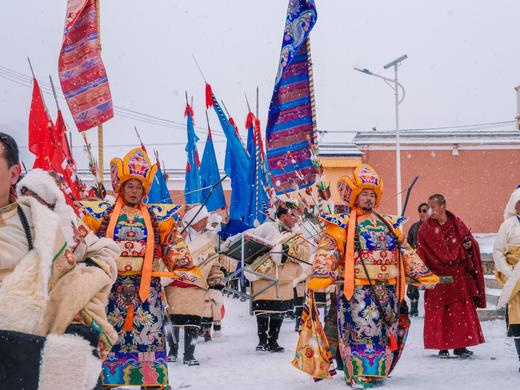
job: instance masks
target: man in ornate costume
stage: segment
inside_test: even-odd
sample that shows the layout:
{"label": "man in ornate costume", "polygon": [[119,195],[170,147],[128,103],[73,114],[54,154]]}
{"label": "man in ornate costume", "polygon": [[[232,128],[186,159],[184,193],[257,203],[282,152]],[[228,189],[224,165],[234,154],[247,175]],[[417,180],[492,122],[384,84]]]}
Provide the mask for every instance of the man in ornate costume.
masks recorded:
{"label": "man in ornate costume", "polygon": [[208,290],[223,284],[224,275],[220,270],[217,251],[217,237],[215,233],[207,231],[209,214],[206,208],[199,205],[194,205],[185,214],[183,218],[183,224],[186,230],[186,240],[193,262],[200,270],[200,277],[193,281],[174,280],[166,289],[166,294],[168,305],[168,309],[176,340],[170,351],[170,361],[175,361],[177,357],[179,341],[179,327],[184,328],[184,349],[183,364],[190,366],[197,366],[200,362],[194,357],[196,343],[201,325],[204,309],[205,300]]}
{"label": "man in ornate costume", "polygon": [[501,225],[497,234],[493,249],[493,256],[495,264],[496,273],[496,278],[503,286],[502,292],[497,306],[500,307],[506,306],[506,314],[507,336],[513,337],[519,361],[520,359],[520,249],[520,187],[512,193],[504,211],[504,221]]}
{"label": "man in ornate costume", "polygon": [[454,355],[465,359],[474,354],[465,347],[485,343],[476,308],[485,308],[486,304],[484,276],[480,255],[479,245],[473,237],[469,229],[462,220],[446,209],[446,200],[442,194],[436,194],[427,199],[431,215],[420,227],[418,237],[418,247],[417,252],[429,268],[439,276],[449,278],[448,283],[440,284],[425,293],[424,346],[428,349],[438,349],[440,358],[449,358],[449,349],[454,349]]}
{"label": "man in ornate costume", "polygon": [[415,253],[404,245],[400,226],[406,218],[378,214],[375,210],[381,200],[383,185],[379,176],[369,165],[363,164],[355,169],[353,177],[343,177],[338,182],[338,189],[342,198],[351,209],[350,214],[337,214],[324,217],[326,226],[314,258],[313,271],[308,287],[313,290],[326,287],[337,281],[341,285],[337,297],[339,349],[347,383],[355,388],[371,387],[389,376],[400,356],[404,346],[409,325],[409,321],[405,299],[406,277],[415,283],[433,287],[439,279],[430,272]]}
{"label": "man in ornate costume", "polygon": [[146,152],[140,148],[135,148],[126,155],[123,160],[116,158],[111,161],[112,184],[117,197],[114,205],[102,202],[82,202],[86,222],[99,237],[108,237],[114,239],[121,249],[121,255],[117,260],[118,276],[110,294],[108,306],[108,318],[118,333],[119,337],[103,365],[102,383],[105,387],[126,386],[140,386],[145,389],[161,389],[168,388],[168,375],[165,339],[163,332],[163,311],[161,277],[168,277],[192,281],[197,279],[197,271],[193,267],[187,246],[176,228],[173,216],[177,209],[175,205],[145,205],[142,200],[148,192],[157,169],[157,165],[152,165]]}
{"label": "man in ornate costume", "polygon": [[17,143],[9,136],[0,132],[0,361],[0,387],[10,389],[67,390],[71,389],[88,390],[95,388],[101,371],[101,362],[117,339],[117,334],[107,319],[105,308],[112,284],[116,277],[115,260],[121,251],[113,241],[96,237],[82,224],[78,223],[56,183],[47,172],[36,170],[30,172],[17,186],[19,197],[16,201],[9,193],[10,186],[16,184],[19,174]]}
{"label": "man in ornate costume", "polygon": [[296,219],[287,207],[279,205],[276,212],[276,220],[265,222],[257,228],[248,230],[247,233],[266,241],[274,247],[271,253],[253,265],[254,270],[279,280],[274,287],[271,281],[257,278],[248,273],[244,274],[251,282],[251,293],[253,297],[253,312],[257,320],[257,329],[259,341],[256,351],[284,352],[284,348],[278,345],[278,338],[285,314],[294,308],[294,291],[293,283],[304,271],[301,260],[309,261],[311,250],[310,246],[300,235],[292,232],[296,225]]}

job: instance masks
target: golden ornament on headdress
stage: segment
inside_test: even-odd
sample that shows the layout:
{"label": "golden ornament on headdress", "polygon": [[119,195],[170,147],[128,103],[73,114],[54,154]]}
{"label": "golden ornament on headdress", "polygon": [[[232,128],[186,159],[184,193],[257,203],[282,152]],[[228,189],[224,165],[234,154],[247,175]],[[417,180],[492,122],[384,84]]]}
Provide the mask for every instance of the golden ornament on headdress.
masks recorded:
{"label": "golden ornament on headdress", "polygon": [[352,177],[343,176],[339,179],[337,185],[339,193],[343,201],[351,208],[355,207],[355,203],[358,196],[364,189],[369,189],[374,191],[376,195],[376,202],[375,207],[378,207],[380,203],[383,191],[383,184],[382,180],[375,170],[368,164],[362,164],[355,169]]}
{"label": "golden ornament on headdress", "polygon": [[152,182],[158,168],[156,164],[152,164],[145,150],[139,147],[128,152],[123,159],[117,158],[112,159],[110,163],[112,185],[115,192],[119,193],[123,184],[130,179],[134,179],[140,181],[144,188],[144,195],[147,194],[152,184]]}

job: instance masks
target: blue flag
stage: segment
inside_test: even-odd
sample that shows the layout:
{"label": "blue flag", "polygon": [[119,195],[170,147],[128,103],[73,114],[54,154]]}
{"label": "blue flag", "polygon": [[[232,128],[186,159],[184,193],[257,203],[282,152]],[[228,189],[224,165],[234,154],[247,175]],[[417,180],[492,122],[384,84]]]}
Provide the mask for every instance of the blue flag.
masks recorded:
{"label": "blue flag", "polygon": [[220,175],[210,129],[208,127],[208,134],[199,171],[202,190],[200,191],[202,200],[203,203],[209,195],[209,198],[206,203],[206,207],[210,212],[219,209],[224,208],[226,205],[223,189],[221,183],[215,187],[210,196],[211,188],[205,188],[210,187],[217,183],[220,179]]}
{"label": "blue flag", "polygon": [[232,191],[229,211],[230,219],[241,220],[248,215],[250,195],[249,180],[249,159],[245,149],[234,127],[224,113],[217,100],[214,96],[209,85],[210,84],[206,84],[206,103],[207,107],[213,106],[225,135],[227,140],[226,155],[225,171],[231,180],[231,187]]}
{"label": "blue flag", "polygon": [[195,133],[193,117],[193,111],[190,105],[186,104],[185,115],[187,118],[187,144],[185,150],[187,153],[187,161],[185,177],[184,197],[186,204],[192,204],[201,203],[201,192],[200,194],[201,183],[199,171],[200,163],[196,144],[199,139]]}
{"label": "blue flag", "polygon": [[248,204],[249,208],[244,222],[249,225],[254,226],[256,221],[261,224],[265,221],[269,201],[267,175],[260,129],[260,121],[250,112],[247,118],[246,125],[248,132],[247,148],[250,160],[249,183],[249,188],[250,196]]}
{"label": "blue flag", "polygon": [[144,200],[144,203],[149,204],[171,204],[173,203],[168,189],[166,181],[160,166],[159,167],[153,180],[152,185],[149,192],[147,196]]}

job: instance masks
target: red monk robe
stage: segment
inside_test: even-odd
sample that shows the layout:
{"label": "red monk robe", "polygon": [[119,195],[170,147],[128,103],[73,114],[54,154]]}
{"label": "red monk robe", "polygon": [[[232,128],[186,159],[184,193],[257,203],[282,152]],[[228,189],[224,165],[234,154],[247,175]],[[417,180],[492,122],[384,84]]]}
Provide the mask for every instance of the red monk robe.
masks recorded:
{"label": "red monk robe", "polygon": [[[418,236],[418,247],[417,252],[428,268],[438,276],[453,276],[453,284],[437,284],[435,288],[425,291],[424,345],[426,349],[444,350],[469,347],[485,342],[475,307],[485,308],[486,304],[484,279],[479,247],[468,228],[462,220],[447,210],[447,221],[442,225],[436,220],[430,218],[422,224]],[[472,250],[465,250],[462,243],[465,237],[470,237],[472,244]]]}

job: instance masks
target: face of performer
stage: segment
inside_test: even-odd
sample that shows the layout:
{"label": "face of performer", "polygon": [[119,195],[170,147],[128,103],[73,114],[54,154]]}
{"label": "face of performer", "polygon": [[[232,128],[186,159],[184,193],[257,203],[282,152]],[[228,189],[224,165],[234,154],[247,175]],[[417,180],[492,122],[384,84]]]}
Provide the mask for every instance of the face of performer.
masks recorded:
{"label": "face of performer", "polygon": [[122,193],[123,199],[126,204],[130,206],[137,206],[142,199],[144,195],[144,188],[141,182],[135,179],[130,179],[124,183],[122,189]]}
{"label": "face of performer", "polygon": [[296,217],[295,217],[291,214],[293,213],[287,212],[281,215],[280,215],[279,219],[288,229],[292,229],[294,226],[296,222]]}
{"label": "face of performer", "polygon": [[206,230],[209,218],[207,216],[196,223],[192,224],[191,227],[198,232],[203,232]]}
{"label": "face of performer", "polygon": [[11,186],[14,186],[17,182],[20,175],[20,170],[18,164],[13,162],[14,160],[10,158],[10,154],[5,145],[2,138],[2,142],[0,142],[0,207],[4,207],[8,205],[10,201],[10,194]]}
{"label": "face of performer", "polygon": [[432,199],[428,201],[428,202],[430,217],[435,220],[442,221],[446,220],[446,206],[445,204],[441,204],[438,200],[434,199]]}
{"label": "face of performer", "polygon": [[356,203],[357,207],[365,211],[372,211],[375,206],[376,200],[376,195],[374,191],[369,189],[366,189],[362,190],[357,199]]}

